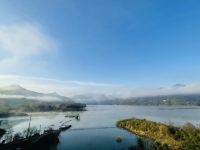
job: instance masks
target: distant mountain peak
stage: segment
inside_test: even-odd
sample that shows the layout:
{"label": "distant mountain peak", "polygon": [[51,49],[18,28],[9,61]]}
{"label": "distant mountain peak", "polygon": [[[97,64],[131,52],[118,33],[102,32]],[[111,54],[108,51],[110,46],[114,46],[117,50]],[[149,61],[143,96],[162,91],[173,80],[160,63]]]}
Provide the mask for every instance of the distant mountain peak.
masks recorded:
{"label": "distant mountain peak", "polygon": [[3,88],[6,90],[23,90],[25,89],[21,86],[17,84],[13,84]]}
{"label": "distant mountain peak", "polygon": [[24,88],[21,86],[17,84],[13,84],[5,87],[1,87],[0,90],[0,95],[5,95],[8,97],[12,96],[10,97],[15,97],[19,98],[20,97],[28,99],[36,100],[51,101],[62,101],[73,102],[70,98],[63,96],[62,96],[55,92],[49,93],[48,94],[44,93],[37,92]]}

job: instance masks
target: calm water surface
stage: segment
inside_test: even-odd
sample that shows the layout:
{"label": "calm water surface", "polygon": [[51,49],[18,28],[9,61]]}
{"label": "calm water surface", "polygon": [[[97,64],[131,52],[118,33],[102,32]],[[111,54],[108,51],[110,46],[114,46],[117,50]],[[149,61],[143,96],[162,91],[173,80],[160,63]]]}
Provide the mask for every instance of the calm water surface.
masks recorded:
{"label": "calm water surface", "polygon": [[[80,121],[73,118],[66,118],[65,115],[69,113],[36,113],[32,114],[32,118],[31,125],[33,127],[41,128],[41,130],[51,127],[56,129],[63,123],[71,124],[72,128],[66,131],[61,133],[60,137],[60,143],[57,147],[58,150],[66,150],[64,149],[73,150],[110,150],[117,150],[126,149],[132,145],[136,145],[137,141],[137,136],[130,133],[124,130],[116,128],[115,124],[117,120],[134,117],[145,118],[151,120],[167,123],[172,122],[179,125],[190,122],[196,125],[200,124],[200,107],[182,106],[117,106],[100,105],[96,106],[88,106],[87,109],[89,111],[81,112],[73,112],[79,114],[80,114]],[[0,118],[0,127],[5,128],[12,128],[14,132],[20,132],[28,127],[28,117],[12,117],[10,118]],[[121,136],[123,140],[121,143],[117,143],[115,139],[117,136]]]}

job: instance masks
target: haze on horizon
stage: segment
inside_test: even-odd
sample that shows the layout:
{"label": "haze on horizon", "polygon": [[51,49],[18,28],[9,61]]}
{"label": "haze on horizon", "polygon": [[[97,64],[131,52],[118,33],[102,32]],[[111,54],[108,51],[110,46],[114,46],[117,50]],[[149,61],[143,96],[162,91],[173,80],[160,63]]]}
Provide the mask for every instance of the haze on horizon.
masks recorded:
{"label": "haze on horizon", "polygon": [[200,44],[198,41],[200,38],[200,12],[199,8],[200,2],[196,0],[192,1],[176,1],[170,0],[161,2],[157,0],[151,1],[146,0],[138,1],[93,1],[89,0],[85,1],[62,0],[54,1],[49,0],[39,1],[40,0],[30,1],[23,0],[17,1],[11,1],[1,0],[0,5],[0,83],[1,87],[13,84],[18,84],[28,89],[47,93],[55,91],[66,96],[71,96],[79,94],[104,94],[124,97],[135,96],[192,93],[200,93],[200,83],[199,79],[200,73]]}

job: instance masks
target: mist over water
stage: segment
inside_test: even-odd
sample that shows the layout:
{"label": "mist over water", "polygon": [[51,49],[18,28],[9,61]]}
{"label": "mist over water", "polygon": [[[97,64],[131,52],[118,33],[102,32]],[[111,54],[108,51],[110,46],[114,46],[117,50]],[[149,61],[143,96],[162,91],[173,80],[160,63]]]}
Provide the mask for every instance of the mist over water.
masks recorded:
{"label": "mist over water", "polygon": [[[136,117],[139,118],[144,118],[155,121],[166,123],[172,122],[177,125],[181,125],[187,122],[190,122],[196,125],[200,124],[200,117],[199,115],[200,111],[200,107],[196,106],[132,106],[105,105],[104,105],[90,105],[87,107],[87,111],[79,112],[68,112],[58,113],[54,112],[44,113],[32,113],[31,127],[36,127],[39,129],[44,130],[50,127],[57,130],[62,123],[71,124],[72,128],[64,132],[62,132],[59,138],[60,142],[57,146],[57,150],[63,150],[67,148],[69,150],[79,150],[80,148],[84,150],[92,149],[96,148],[105,150],[127,148],[132,145],[136,145],[137,141],[137,136],[126,131],[121,129],[116,128],[115,124],[117,120]],[[0,127],[11,127],[14,132],[18,132],[22,131],[28,127],[29,117],[13,117],[9,118],[0,118],[1,123]],[[80,120],[65,117],[68,113],[79,114],[80,116]],[[117,143],[115,139],[118,136],[122,137],[122,143]]]}

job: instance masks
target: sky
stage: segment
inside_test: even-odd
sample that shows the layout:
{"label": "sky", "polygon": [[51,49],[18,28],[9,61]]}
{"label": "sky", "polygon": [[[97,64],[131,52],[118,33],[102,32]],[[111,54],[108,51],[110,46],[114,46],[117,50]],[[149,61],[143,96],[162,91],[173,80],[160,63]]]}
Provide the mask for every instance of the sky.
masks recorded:
{"label": "sky", "polygon": [[[105,0],[99,0],[95,1],[89,0],[31,0],[0,0],[0,83],[3,85],[12,81],[23,84],[31,88],[35,87],[35,80],[40,81],[40,86],[45,91],[47,86],[46,81],[48,81],[55,85],[55,80],[59,82],[59,86],[68,94],[76,91],[69,89],[81,89],[88,92],[95,88],[98,92],[100,86],[102,90],[114,88],[113,92],[124,91],[128,89],[142,89],[172,87],[177,84],[181,84],[196,87],[195,89],[200,91],[200,81],[200,41],[199,43],[200,35],[200,2],[197,0],[169,0],[165,1],[155,0],[127,0],[123,1]],[[70,84],[76,84],[75,87]]]}

